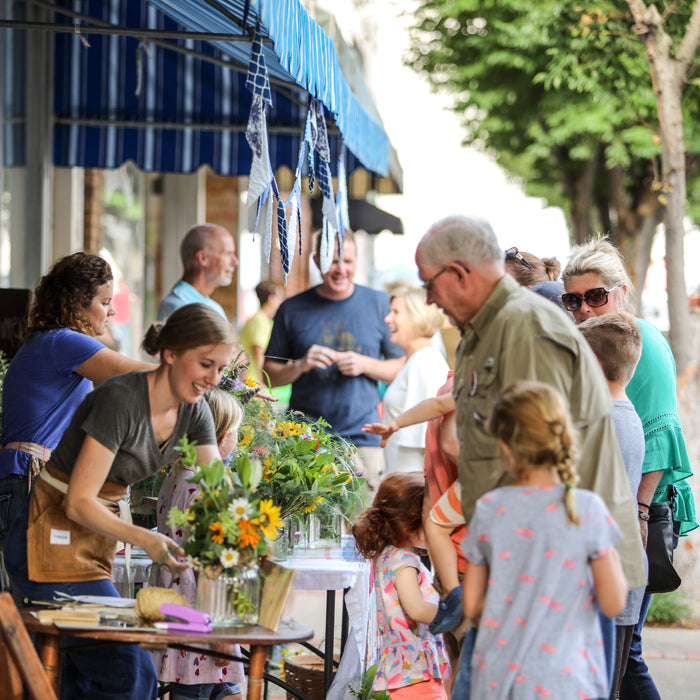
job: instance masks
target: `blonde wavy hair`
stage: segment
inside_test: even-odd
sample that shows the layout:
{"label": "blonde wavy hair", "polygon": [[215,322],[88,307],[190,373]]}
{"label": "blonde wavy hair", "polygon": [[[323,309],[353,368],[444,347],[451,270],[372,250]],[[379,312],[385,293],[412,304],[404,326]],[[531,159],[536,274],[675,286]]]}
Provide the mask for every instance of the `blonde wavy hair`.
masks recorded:
{"label": "blonde wavy hair", "polygon": [[443,326],[446,318],[443,312],[434,304],[427,305],[427,291],[421,287],[405,284],[397,284],[390,289],[390,299],[403,298],[405,302],[408,315],[413,329],[417,336],[421,337],[430,338]]}

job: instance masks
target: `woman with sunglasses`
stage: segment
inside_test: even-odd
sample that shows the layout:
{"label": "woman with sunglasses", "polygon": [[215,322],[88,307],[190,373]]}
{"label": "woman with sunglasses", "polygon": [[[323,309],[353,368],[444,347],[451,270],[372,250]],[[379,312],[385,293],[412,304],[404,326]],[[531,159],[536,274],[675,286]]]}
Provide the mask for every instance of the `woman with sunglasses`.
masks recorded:
{"label": "woman with sunglasses", "polygon": [[[674,512],[674,530],[677,535],[685,535],[698,526],[692,492],[686,480],[692,472],[677,411],[675,363],[669,345],[659,330],[648,321],[637,319],[642,338],[642,353],[634,375],[627,387],[627,394],[640,417],[644,428],[646,450],[641,483],[637,495],[642,538],[646,547],[647,529],[646,517],[651,503],[669,501],[669,489],[677,488]],[[562,277],[566,292],[562,297],[563,306],[572,313],[577,324],[591,317],[623,311],[631,311],[632,284],[619,251],[605,238],[592,239],[573,249]],[[641,632],[652,595],[645,594],[638,622],[635,627],[626,671],[622,681],[619,697],[623,699],[659,700],[660,696],[642,656]]]}

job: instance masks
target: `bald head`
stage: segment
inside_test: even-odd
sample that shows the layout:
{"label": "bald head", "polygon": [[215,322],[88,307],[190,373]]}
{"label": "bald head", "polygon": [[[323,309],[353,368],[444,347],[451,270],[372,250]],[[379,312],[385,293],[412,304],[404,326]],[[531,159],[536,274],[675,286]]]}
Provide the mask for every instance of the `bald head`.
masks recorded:
{"label": "bald head", "polygon": [[187,232],[180,246],[180,253],[184,268],[183,279],[194,286],[207,297],[216,287],[230,285],[235,268],[238,264],[238,260],[235,254],[235,245],[233,237],[225,228],[212,224],[201,224],[193,227]]}

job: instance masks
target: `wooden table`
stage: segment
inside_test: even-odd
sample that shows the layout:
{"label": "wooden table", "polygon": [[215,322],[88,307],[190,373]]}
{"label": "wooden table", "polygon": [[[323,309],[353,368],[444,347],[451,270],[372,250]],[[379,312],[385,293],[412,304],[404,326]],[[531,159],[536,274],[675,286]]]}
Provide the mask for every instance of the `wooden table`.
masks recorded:
{"label": "wooden table", "polygon": [[281,621],[277,633],[258,625],[247,627],[215,627],[210,634],[160,631],[138,631],[133,629],[109,627],[101,628],[59,628],[51,623],[41,623],[31,613],[30,607],[21,611],[26,628],[37,633],[42,649],[42,662],[59,696],[61,657],[61,638],[66,636],[123,643],[137,643],[148,646],[185,646],[204,651],[217,651],[225,653],[225,648],[231,644],[242,644],[250,647],[250,656],[248,664],[248,700],[261,700],[262,688],[266,654],[272,646],[307,641],[313,636],[313,630],[308,626],[293,622]]}

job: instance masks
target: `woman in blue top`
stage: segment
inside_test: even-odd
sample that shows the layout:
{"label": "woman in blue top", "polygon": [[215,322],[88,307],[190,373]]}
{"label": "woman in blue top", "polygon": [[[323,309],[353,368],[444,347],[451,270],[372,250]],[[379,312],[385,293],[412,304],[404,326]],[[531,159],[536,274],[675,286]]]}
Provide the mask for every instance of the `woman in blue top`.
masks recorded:
{"label": "woman in blue top", "polygon": [[[698,526],[692,490],[687,481],[692,471],[677,411],[676,392],[676,369],[671,349],[660,331],[648,321],[636,319],[642,338],[641,358],[626,391],[642,422],[645,440],[645,453],[642,478],[637,494],[642,539],[646,547],[647,525],[643,518],[652,502],[668,501],[670,487],[677,491],[674,509],[674,530],[677,535],[685,535]],[[630,301],[633,289],[620,252],[605,238],[591,240],[573,249],[562,277],[566,292],[562,298],[565,308],[573,313],[576,322],[580,323],[590,317],[630,310]],[[634,629],[629,657],[619,697],[640,700],[661,700],[642,655],[641,631],[652,595],[645,593],[638,623]]]}
{"label": "woman in blue top", "polygon": [[115,312],[112,306],[113,280],[111,268],[102,257],[78,251],[59,260],[36,285],[24,342],[8,368],[2,391],[2,438],[0,442],[0,549],[4,548],[7,535],[13,522],[26,504],[32,481],[57,445],[78,406],[93,386],[115,375],[138,369],[155,368],[153,364],[133,360],[104,346],[96,337],[106,333],[109,319]]}

